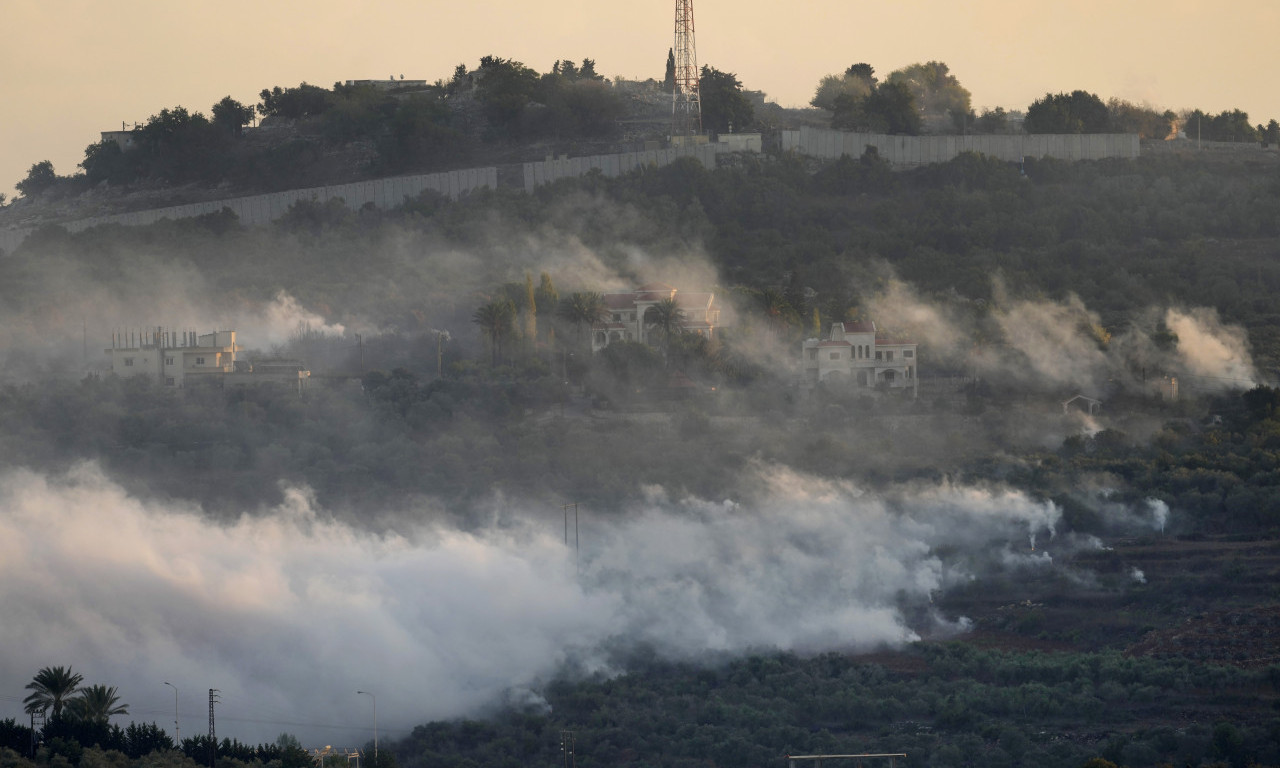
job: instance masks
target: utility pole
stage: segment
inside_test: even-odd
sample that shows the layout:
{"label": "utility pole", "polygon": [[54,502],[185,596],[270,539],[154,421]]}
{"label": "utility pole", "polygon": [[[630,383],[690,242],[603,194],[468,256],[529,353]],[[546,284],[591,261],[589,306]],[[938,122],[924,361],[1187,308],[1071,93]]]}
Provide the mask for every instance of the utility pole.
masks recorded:
{"label": "utility pole", "polygon": [[209,743],[209,762],[210,768],[215,768],[217,752],[217,745],[215,723],[215,704],[218,700],[219,689],[211,689],[208,690],[209,701],[208,705],[209,711],[208,733]]}
{"label": "utility pole", "polygon": [[376,708],[376,696],[373,692],[357,691],[357,695],[367,695],[371,696],[373,703],[373,725],[374,735],[375,759],[374,768],[378,767],[378,737]]}
{"label": "utility pole", "polygon": [[697,63],[693,4],[693,0],[676,0],[674,29],[675,85],[673,92],[672,138],[700,135],[702,131],[700,100],[700,74]]}
{"label": "utility pole", "polygon": [[181,743],[178,713],[178,690],[174,685],[166,681],[164,685],[171,687],[174,691],[175,733],[175,744],[180,747]]}

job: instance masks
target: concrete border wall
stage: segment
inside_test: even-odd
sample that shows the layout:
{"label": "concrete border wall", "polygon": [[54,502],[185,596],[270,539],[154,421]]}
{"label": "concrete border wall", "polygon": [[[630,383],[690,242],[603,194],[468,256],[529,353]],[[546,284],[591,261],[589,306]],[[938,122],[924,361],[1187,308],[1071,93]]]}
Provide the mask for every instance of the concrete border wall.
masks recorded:
{"label": "concrete border wall", "polygon": [[962,152],[976,152],[1003,160],[1017,161],[1025,157],[1049,157],[1067,160],[1095,160],[1107,158],[1137,158],[1139,154],[1139,137],[1135,134],[1067,134],[952,136],[908,136],[858,133],[803,127],[797,131],[782,131],[782,149],[815,157],[835,159],[845,154],[859,158],[869,146],[875,146],[881,158],[894,165],[917,165],[949,161]]}
{"label": "concrete border wall", "polygon": [[652,150],[593,156],[560,158],[523,164],[524,191],[531,192],[537,187],[563,179],[579,177],[598,169],[604,176],[613,178],[643,167],[658,167],[667,165],[682,157],[694,157],[706,167],[715,168],[717,149],[716,144],[703,144]]}
{"label": "concrete border wall", "polygon": [[[182,219],[220,212],[224,207],[232,210],[244,225],[263,225],[278,218],[299,200],[311,200],[321,203],[340,198],[352,209],[358,209],[369,203],[383,209],[395,207],[427,190],[432,190],[454,199],[480,188],[497,189],[497,169],[493,166],[440,173],[397,177],[204,202],[83,219],[61,224],[67,231],[76,232],[103,224],[118,224],[132,226],[152,224],[162,219]],[[28,229],[0,230],[0,248],[9,253],[22,243],[32,231]]]}

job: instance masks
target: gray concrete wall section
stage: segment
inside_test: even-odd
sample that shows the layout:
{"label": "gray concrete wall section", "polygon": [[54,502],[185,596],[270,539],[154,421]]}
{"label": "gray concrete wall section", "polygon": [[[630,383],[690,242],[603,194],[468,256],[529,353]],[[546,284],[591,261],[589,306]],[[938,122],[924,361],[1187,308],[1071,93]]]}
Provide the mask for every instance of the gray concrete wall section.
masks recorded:
{"label": "gray concrete wall section", "polygon": [[[384,209],[396,206],[426,190],[433,190],[454,199],[482,187],[497,188],[497,168],[485,167],[435,174],[427,174],[288,191],[205,202],[98,217],[70,222],[63,225],[68,231],[76,232],[104,224],[134,226],[151,224],[166,218],[176,220],[220,212],[225,207],[233,211],[244,225],[262,225],[279,218],[296,202],[309,199],[322,203],[340,197],[349,208],[357,209],[369,203]],[[30,235],[30,229],[0,230],[0,248],[9,253]]]}
{"label": "gray concrete wall section", "polygon": [[537,187],[563,179],[580,177],[595,169],[607,177],[613,178],[643,167],[658,167],[667,165],[682,157],[693,157],[710,169],[716,166],[716,146],[712,144],[703,144],[644,151],[570,158],[558,158],[523,164],[524,189],[530,193]]}
{"label": "gray concrete wall section", "polygon": [[845,154],[859,158],[869,146],[875,146],[883,159],[894,165],[915,165],[948,161],[964,151],[977,152],[1006,161],[1017,161],[1025,157],[1050,157],[1067,160],[1094,160],[1108,158],[1136,158],[1139,154],[1139,138],[1134,134],[1010,135],[967,136],[902,136],[847,132],[803,127],[797,131],[782,131],[782,149],[822,158],[837,158]]}

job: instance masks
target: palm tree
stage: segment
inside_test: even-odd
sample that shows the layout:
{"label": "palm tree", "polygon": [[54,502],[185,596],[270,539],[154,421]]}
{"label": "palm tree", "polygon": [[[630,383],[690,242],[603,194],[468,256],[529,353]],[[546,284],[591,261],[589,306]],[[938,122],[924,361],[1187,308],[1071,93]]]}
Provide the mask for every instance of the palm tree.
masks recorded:
{"label": "palm tree", "polygon": [[512,328],[516,313],[515,303],[508,299],[491,302],[478,308],[473,315],[473,320],[490,339],[492,354],[492,364],[496,367],[502,341],[512,333]]}
{"label": "palm tree", "polygon": [[77,696],[69,701],[67,705],[70,712],[76,719],[87,722],[102,724],[106,724],[111,716],[116,715],[128,714],[128,706],[121,703],[115,686],[93,685],[80,688]]}
{"label": "palm tree", "polygon": [[661,301],[647,309],[644,314],[644,322],[649,334],[658,336],[659,346],[666,359],[670,340],[684,332],[684,312],[673,297]]}
{"label": "palm tree", "polygon": [[70,666],[65,667],[43,667],[34,677],[32,682],[26,685],[26,689],[34,691],[24,699],[26,713],[46,712],[51,709],[55,718],[61,714],[71,695],[82,681],[84,676],[73,672]]}
{"label": "palm tree", "polygon": [[595,323],[603,321],[608,315],[603,296],[596,292],[576,292],[561,301],[557,314],[563,319],[575,325],[579,346],[581,346],[581,332],[584,325],[589,327]]}
{"label": "palm tree", "polygon": [[769,328],[775,335],[798,320],[798,315],[795,309],[787,300],[783,293],[773,288],[764,288],[759,291],[756,298],[760,308],[766,319]]}

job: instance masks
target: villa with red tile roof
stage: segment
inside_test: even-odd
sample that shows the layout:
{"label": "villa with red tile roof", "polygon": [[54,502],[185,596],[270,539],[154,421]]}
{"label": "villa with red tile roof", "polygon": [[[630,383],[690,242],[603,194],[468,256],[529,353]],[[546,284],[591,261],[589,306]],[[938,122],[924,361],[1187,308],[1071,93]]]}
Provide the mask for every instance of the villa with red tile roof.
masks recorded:
{"label": "villa with red tile roof", "polygon": [[829,339],[810,338],[804,341],[802,347],[802,362],[805,381],[810,384],[843,382],[853,386],[866,388],[910,389],[913,398],[918,391],[917,348],[916,342],[891,337],[877,330],[874,321],[858,321],[832,324]]}
{"label": "villa with red tile roof", "polygon": [[603,296],[607,316],[603,321],[592,324],[591,347],[593,352],[600,351],[612,343],[623,341],[651,342],[652,323],[645,323],[645,314],[662,301],[674,298],[681,311],[684,331],[712,338],[719,321],[720,309],[716,307],[714,292],[682,292],[671,286],[659,283],[649,283],[629,292],[607,293]]}

